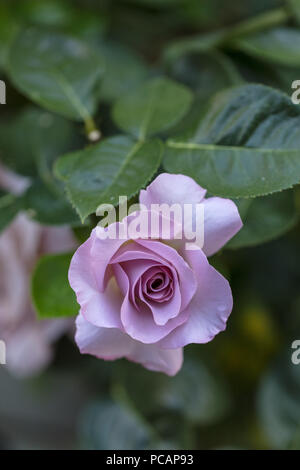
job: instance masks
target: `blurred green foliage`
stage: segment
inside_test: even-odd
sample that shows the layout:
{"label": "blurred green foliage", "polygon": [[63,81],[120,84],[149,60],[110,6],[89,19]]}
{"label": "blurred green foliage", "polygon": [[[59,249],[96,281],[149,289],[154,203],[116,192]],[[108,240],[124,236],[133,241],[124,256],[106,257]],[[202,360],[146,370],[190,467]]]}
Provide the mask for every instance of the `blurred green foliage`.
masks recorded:
{"label": "blurred green foliage", "polygon": [[[167,90],[176,108],[163,107],[164,118],[156,130],[157,118],[150,123],[159,134],[170,139],[190,133],[206,114],[210,99],[225,88],[250,82],[271,86],[278,89],[270,91],[270,109],[279,100],[277,123],[290,126],[288,136],[284,132],[269,136],[269,142],[282,137],[283,149],[289,149],[291,134],[299,149],[299,110],[292,112],[287,98],[277,92],[291,93],[291,81],[300,79],[300,57],[299,0],[253,0],[225,3],[221,0],[9,0],[0,2],[0,75],[7,83],[7,107],[1,107],[0,128],[0,160],[14,171],[31,178],[31,188],[21,197],[0,193],[1,229],[5,228],[19,210],[26,210],[36,220],[44,224],[70,224],[81,242],[86,238],[96,218],[88,219],[84,228],[65,194],[58,176],[66,182],[67,191],[78,212],[85,216],[94,211],[101,191],[115,199],[124,187],[95,178],[96,171],[105,171],[100,148],[116,138],[117,126],[135,134],[144,110],[134,106],[136,95],[161,74],[179,82]],[[54,363],[47,371],[34,379],[20,382],[11,378],[1,368],[0,447],[39,448],[81,447],[91,449],[180,448],[285,448],[300,449],[300,367],[291,363],[291,342],[300,337],[300,261],[299,193],[298,189],[252,199],[240,199],[238,203],[246,226],[231,243],[232,250],[224,250],[213,257],[212,263],[231,280],[235,304],[227,329],[210,344],[186,347],[184,368],[174,379],[122,360],[112,363],[80,355],[68,337],[59,342]],[[34,276],[35,299],[48,287],[42,278],[46,277],[52,297],[49,305],[39,298],[37,309],[49,313],[59,305],[64,312],[65,289],[59,290],[57,272],[61,275],[66,271],[65,257],[41,259]],[[128,164],[129,173],[134,169],[141,179],[137,183],[125,178],[125,190],[132,196],[157,171],[162,159],[156,151],[157,160],[149,159],[148,174],[141,174],[134,158]],[[93,147],[84,148],[87,137],[97,126],[107,139]],[[287,166],[268,167],[276,177],[276,190],[288,187],[282,176]],[[234,146],[241,145],[240,135],[225,131],[221,121],[219,134]],[[189,94],[183,85],[189,87],[195,99],[183,121],[180,109],[189,107]],[[89,51],[80,69],[74,51],[80,55],[83,50]],[[250,114],[245,113],[244,120],[248,139],[251,134]],[[78,166],[70,169],[68,155],[75,155]],[[127,150],[132,144],[130,137],[124,135]],[[288,173],[289,178],[300,180],[293,170]],[[267,126],[269,116],[267,111],[261,127]],[[55,160],[68,152],[65,156],[53,167]],[[122,161],[124,152],[115,157]],[[252,120],[257,110],[254,102]],[[142,145],[155,145],[155,140]]]}

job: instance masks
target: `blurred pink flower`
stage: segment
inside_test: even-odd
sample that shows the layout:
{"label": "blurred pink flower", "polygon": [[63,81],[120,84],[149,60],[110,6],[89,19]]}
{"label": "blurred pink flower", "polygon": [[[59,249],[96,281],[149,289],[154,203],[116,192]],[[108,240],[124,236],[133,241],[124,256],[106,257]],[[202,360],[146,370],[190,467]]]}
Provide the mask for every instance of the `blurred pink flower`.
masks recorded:
{"label": "blurred pink flower", "polygon": [[[37,260],[41,254],[68,251],[76,246],[70,230],[65,227],[45,227],[29,219],[25,214],[21,212],[15,219],[0,235],[0,339],[6,341],[7,355],[7,368],[14,374],[21,377],[35,373],[48,364],[52,357],[52,349],[51,344],[70,327],[70,320],[62,319],[43,321],[37,321],[30,299],[30,278],[31,272]],[[22,193],[28,184],[27,180],[12,173],[0,166],[0,187],[15,193]]]}
{"label": "blurred pink flower", "polygon": [[[147,207],[144,212],[151,216],[152,204],[191,204],[204,203],[204,249],[187,250],[184,240],[165,239],[151,240],[147,230],[136,239],[104,238],[99,231],[120,230],[141,213],[131,214],[120,223],[110,225],[107,229],[95,228],[90,237],[76,252],[72,260],[69,272],[69,279],[81,308],[77,321],[76,341],[81,351],[108,360],[124,357],[154,371],[161,371],[169,375],[175,375],[181,367],[183,359],[183,347],[190,343],[206,343],[226,327],[226,322],[232,310],[232,297],[229,283],[208,262],[206,255],[211,255],[221,248],[243,226],[236,205],[230,200],[214,197],[205,199],[205,191],[190,178],[183,175],[162,174],[156,178],[148,188],[140,193],[140,203]],[[170,219],[170,225],[177,222]]]}

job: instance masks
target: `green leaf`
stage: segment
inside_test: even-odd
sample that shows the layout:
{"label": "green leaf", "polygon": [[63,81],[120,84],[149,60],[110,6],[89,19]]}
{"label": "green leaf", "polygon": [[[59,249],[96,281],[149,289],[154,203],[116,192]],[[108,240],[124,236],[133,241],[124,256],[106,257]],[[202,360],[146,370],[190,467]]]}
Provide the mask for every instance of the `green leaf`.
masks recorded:
{"label": "green leaf", "polygon": [[204,425],[212,424],[223,418],[228,412],[230,404],[228,392],[221,381],[216,379],[201,362],[190,360],[186,361],[182,369],[171,381],[167,381],[164,389],[161,393],[161,404],[167,408],[179,411],[187,419],[192,423],[196,423]]}
{"label": "green leaf", "polygon": [[169,7],[173,7],[179,4],[180,4],[181,0],[134,0],[134,2],[140,4],[153,7],[159,7],[164,8]]}
{"label": "green leaf", "polygon": [[227,90],[216,95],[208,111],[204,117],[200,115],[199,121],[181,138],[167,142],[164,160],[166,170],[173,173],[182,173],[192,177],[212,194],[220,196],[233,198],[262,196],[292,187],[300,182],[300,108],[292,104],[288,96],[271,88],[260,85],[245,85]]}
{"label": "green leaf", "polygon": [[90,449],[99,450],[115,450],[117,445],[118,450],[130,450],[145,449],[150,439],[150,434],[148,429],[140,418],[132,411],[123,405],[109,401],[96,402],[86,407],[82,416],[80,425],[81,435],[85,445]]}
{"label": "green leaf", "polygon": [[300,52],[299,48],[300,40],[300,30],[286,27],[279,27],[277,28],[261,32],[237,39],[229,44],[235,48],[249,55],[262,60],[277,64],[289,66],[300,66]]}
{"label": "green leaf", "polygon": [[96,15],[95,15],[94,11],[84,10],[80,7],[76,9],[72,9],[71,15],[69,15],[68,22],[63,26],[62,31],[92,44],[98,47],[99,36],[103,36],[106,31],[107,27],[107,22],[105,17],[98,11]]}
{"label": "green leaf", "polygon": [[273,65],[268,65],[268,70],[272,73],[272,77],[275,78],[275,86],[281,90],[289,95],[291,95],[293,91],[291,85],[295,81],[295,77],[300,77],[300,66],[292,66],[294,67],[288,66],[285,67],[281,65],[275,64]]}
{"label": "green leaf", "polygon": [[300,450],[300,423],[298,427],[298,428],[295,432],[293,436],[288,445],[288,450]]}
{"label": "green leaf", "polygon": [[[248,19],[229,27],[219,27],[220,30],[188,37],[174,41],[165,48],[164,55],[165,60],[169,62],[175,62],[183,55],[191,53],[195,53],[211,51],[225,45],[232,45],[235,38],[238,40],[255,32],[268,29],[284,22],[288,19],[288,15],[284,8],[276,8],[276,9],[264,11],[261,14],[252,16]],[[216,16],[216,12],[214,12],[214,16]]]}
{"label": "green leaf", "polygon": [[78,216],[66,198],[61,182],[55,180],[52,170],[53,163],[57,156],[72,149],[74,144],[74,131],[73,126],[70,122],[63,118],[38,109],[34,107],[29,107],[15,116],[5,120],[0,127],[0,150],[1,160],[9,167],[16,172],[33,178],[32,184],[22,197],[23,209],[29,209],[33,218],[43,224],[59,225],[63,224],[79,225],[80,221]]}
{"label": "green leaf", "polygon": [[80,219],[65,196],[63,189],[54,180],[48,188],[41,180],[35,180],[26,192],[23,197],[25,209],[30,210],[30,217],[44,225],[67,225],[76,226],[80,225]]}
{"label": "green leaf", "polygon": [[28,107],[13,116],[1,120],[0,131],[0,154],[2,162],[16,172],[26,176],[35,176],[38,170],[47,178],[54,159],[63,152],[71,150],[73,146],[74,134],[73,126],[65,119],[34,107]]}
{"label": "green leaf", "polygon": [[74,7],[68,2],[61,2],[61,0],[33,0],[28,0],[25,2],[20,2],[17,9],[18,15],[29,24],[45,27],[50,27],[83,39],[90,40],[96,39],[98,35],[103,33],[105,28],[105,22],[102,16],[97,12],[96,16],[93,11]]}
{"label": "green leaf", "polygon": [[264,430],[272,446],[279,448],[288,448],[292,443],[296,433],[299,432],[300,414],[300,405],[299,401],[300,385],[300,379],[299,366],[292,363],[291,356],[294,350],[290,349],[290,345],[287,345],[286,351],[290,350],[290,354],[286,354],[277,360],[275,365],[263,379],[260,386],[258,396],[258,410],[261,423]]}
{"label": "green leaf", "polygon": [[242,80],[234,64],[229,57],[222,53],[212,50],[209,54],[205,53],[193,54],[186,55],[174,63],[169,67],[169,71],[174,79],[182,82],[193,89],[200,98],[206,101],[210,98],[217,92],[234,85],[242,84]]}
{"label": "green leaf", "polygon": [[186,113],[192,101],[192,95],[188,88],[166,78],[161,77],[153,79],[131,93],[119,99],[115,104],[112,111],[113,119],[120,128],[131,134],[139,139],[144,139],[148,136],[167,130],[177,123]]}
{"label": "green leaf", "polygon": [[130,198],[138,192],[141,187],[145,186],[152,177],[160,165],[162,154],[162,143],[158,140],[137,143],[129,137],[123,136],[114,136],[88,148],[61,157],[57,162],[55,168],[56,173],[65,183],[68,196],[83,220],[90,214],[95,212],[99,205],[106,202],[117,206],[120,194]]}
{"label": "green leaf", "polygon": [[296,19],[299,25],[300,21],[300,1],[298,0],[287,0],[288,5],[290,8],[292,14],[295,15]]}
{"label": "green leaf", "polygon": [[34,24],[45,26],[63,26],[68,22],[69,18],[72,13],[72,9],[68,2],[62,2],[58,0],[44,0],[42,3],[38,0],[28,0],[25,2],[19,2],[19,5],[17,5],[17,14],[22,17],[25,21],[29,23]]}
{"label": "green leaf", "polygon": [[136,407],[143,415],[150,416],[159,409],[161,409],[161,399],[162,391],[166,384],[171,379],[163,374],[153,373],[149,372],[149,370],[142,368],[139,364],[135,364],[128,361],[116,361],[114,368],[114,381],[123,387]]}
{"label": "green leaf", "polygon": [[126,93],[134,89],[143,82],[147,78],[148,72],[146,65],[141,58],[130,49],[120,44],[106,41],[100,45],[99,50],[104,57],[106,62],[106,68],[100,88],[100,99],[107,101],[111,101],[119,98]]}
{"label": "green leaf", "polygon": [[181,135],[194,126],[194,121],[199,122],[199,116],[200,112],[205,115],[211,98],[219,91],[234,85],[242,84],[243,80],[231,59],[224,54],[218,51],[210,51],[210,53],[202,53],[185,55],[173,63],[169,67],[169,74],[175,80],[183,83],[192,89],[195,94],[195,98],[192,105],[187,113],[176,126],[172,128],[168,134],[169,137]]}
{"label": "green leaf", "polygon": [[244,224],[242,230],[227,244],[227,248],[239,248],[249,246],[254,246],[271,240],[279,237],[289,230],[294,227],[298,220],[298,217],[295,205],[293,191],[285,191],[268,196],[261,197],[253,199],[240,199],[236,201],[241,216]]}
{"label": "green leaf", "polygon": [[19,25],[18,22],[8,7],[8,6],[1,2],[0,7],[0,68],[5,69],[6,67],[9,49],[19,29]]}
{"label": "green leaf", "polygon": [[32,100],[51,111],[61,114],[67,118],[86,121],[95,112],[97,103],[96,92],[99,81],[104,70],[104,65],[102,57],[85,43],[70,36],[42,30],[33,27],[21,32],[14,42],[10,50],[8,69],[11,80],[18,89]]}
{"label": "green leaf", "polygon": [[49,255],[41,257],[38,262],[33,273],[32,280],[32,299],[39,319],[73,316],[77,314],[79,310],[75,295],[68,282],[68,271],[72,255],[68,252],[63,254]]}
{"label": "green leaf", "polygon": [[184,55],[194,53],[204,53],[216,48],[225,39],[226,35],[226,31],[220,29],[220,31],[204,34],[196,35],[192,37],[176,40],[171,43],[165,48],[163,58],[168,63],[174,63],[178,60]]}
{"label": "green leaf", "polygon": [[76,226],[72,228],[73,233],[77,241],[81,244],[82,244],[89,238],[91,231],[95,224],[93,225],[86,224],[84,225]]}
{"label": "green leaf", "polygon": [[1,193],[0,198],[0,232],[2,232],[13,220],[18,213],[23,207],[23,199],[9,193]]}

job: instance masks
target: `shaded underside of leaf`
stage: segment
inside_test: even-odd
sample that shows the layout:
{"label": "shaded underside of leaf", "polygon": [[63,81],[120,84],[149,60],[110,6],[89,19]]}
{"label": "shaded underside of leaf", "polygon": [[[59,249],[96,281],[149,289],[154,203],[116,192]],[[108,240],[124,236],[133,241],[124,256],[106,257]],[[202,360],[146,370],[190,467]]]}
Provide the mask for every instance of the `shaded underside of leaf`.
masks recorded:
{"label": "shaded underside of leaf", "polygon": [[35,180],[28,190],[26,192],[23,197],[24,204],[25,208],[30,210],[30,214],[33,219],[44,225],[66,225],[77,226],[81,224],[78,215],[72,207],[68,200],[67,200],[62,187],[55,182],[51,186],[47,187],[41,180]]}
{"label": "shaded underside of leaf", "polygon": [[227,90],[216,95],[204,117],[200,114],[198,122],[182,137],[167,143],[164,161],[165,168],[170,172],[187,174],[192,177],[213,194],[232,198],[262,196],[288,188],[300,183],[300,109],[293,104],[288,96],[271,88],[260,85],[245,85]]}
{"label": "shaded underside of leaf", "polygon": [[192,101],[192,95],[189,89],[182,85],[164,77],[160,77],[149,81],[136,90],[121,98],[117,101],[112,111],[113,119],[120,128],[141,140],[156,133],[162,132],[176,124],[186,113]]}
{"label": "shaded underside of leaf", "polygon": [[247,54],[259,59],[273,63],[288,66],[300,66],[300,51],[299,47],[300,41],[300,33],[297,29],[285,27],[277,28],[257,33],[235,40],[232,44],[235,48]]}
{"label": "shaded underside of leaf", "polygon": [[16,87],[23,93],[41,106],[75,120],[85,120],[95,112],[97,101],[97,86],[104,70],[104,62],[100,55],[85,43],[72,37],[35,28],[30,28],[22,31],[17,37],[10,50],[8,65],[9,76]]}
{"label": "shaded underside of leaf", "polygon": [[69,198],[83,220],[90,214],[95,212],[100,204],[109,204],[118,205],[119,196],[125,196],[129,198],[136,194],[150,180],[157,170],[160,164],[162,155],[162,145],[158,139],[146,142],[137,142],[126,136],[116,136],[104,140],[99,144],[89,147],[84,150],[65,155],[58,160],[55,167],[56,174],[65,182],[67,193]]}
{"label": "shaded underside of leaf", "polygon": [[[257,245],[261,243],[267,242],[282,235],[293,227],[298,222],[298,215],[296,210],[293,191],[285,191],[272,195],[254,199],[238,200],[237,203],[244,225],[241,231],[227,244],[227,248],[238,248]],[[246,205],[246,210],[243,210],[242,205]]]}
{"label": "shaded underside of leaf", "polygon": [[129,92],[139,86],[141,82],[145,81],[149,73],[146,65],[141,57],[133,52],[130,48],[126,48],[124,45],[114,42],[108,42],[106,39],[100,46],[100,51],[105,59],[106,63],[106,69],[100,87],[99,95],[102,100],[109,101],[120,98],[124,94]]}
{"label": "shaded underside of leaf", "polygon": [[194,178],[197,182],[211,193],[218,196],[234,198],[247,197],[255,197],[270,194],[277,191],[290,188],[300,182],[300,150],[251,149],[239,147],[230,147],[207,145],[203,145],[175,142],[168,142],[164,158],[164,166],[168,171],[176,173],[183,173]]}

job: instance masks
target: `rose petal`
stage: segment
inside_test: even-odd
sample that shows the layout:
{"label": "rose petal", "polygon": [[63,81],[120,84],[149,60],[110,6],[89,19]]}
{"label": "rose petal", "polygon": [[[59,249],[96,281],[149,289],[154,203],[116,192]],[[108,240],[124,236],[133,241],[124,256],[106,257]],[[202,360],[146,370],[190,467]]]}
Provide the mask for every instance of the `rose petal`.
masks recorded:
{"label": "rose petal", "polygon": [[166,258],[160,255],[159,250],[156,252],[152,251],[136,241],[133,241],[128,244],[122,246],[111,259],[111,263],[123,263],[127,261],[136,260],[148,260],[157,264],[165,264],[170,268],[170,263],[166,259]]}
{"label": "rose petal", "polygon": [[243,224],[238,211],[237,207],[233,201],[217,197],[213,197],[204,200],[204,243],[203,250],[207,256],[209,256],[215,253],[221,248],[242,228]]}
{"label": "rose petal", "polygon": [[121,321],[125,331],[128,334],[134,339],[146,344],[155,343],[164,337],[171,331],[186,320],[189,312],[182,312],[174,318],[169,320],[166,325],[163,326],[155,324],[150,308],[146,306],[143,302],[139,302],[139,309],[130,301],[130,286],[128,277],[126,273],[120,265],[118,265],[118,271],[123,270],[123,284],[125,281],[125,275],[127,279],[127,293],[124,299],[121,309]]}
{"label": "rose petal", "polygon": [[197,287],[197,282],[195,276],[193,272],[185,260],[179,254],[175,249],[164,243],[158,241],[150,240],[137,240],[138,243],[144,247],[149,249],[154,253],[158,253],[162,257],[176,269],[178,276],[180,286],[180,290],[182,302],[181,309],[183,310],[189,303],[196,291]]}
{"label": "rose petal", "polygon": [[161,326],[166,325],[169,320],[176,317],[179,312],[181,302],[181,298],[179,289],[175,289],[174,294],[171,299],[163,303],[148,300],[144,298],[143,300],[147,305],[150,309],[152,313],[154,321],[156,325]]}
{"label": "rose petal", "polygon": [[[101,239],[99,238],[99,234],[105,232],[104,228],[98,227],[93,230],[90,237],[91,241],[90,248],[90,267],[94,267],[94,275],[98,290],[104,292],[105,289],[110,276],[109,270],[108,269],[111,259],[118,250],[127,240],[115,239],[111,238]],[[109,233],[113,229],[111,225],[106,233]],[[115,225],[119,226],[119,224],[111,224]]]}
{"label": "rose petal", "polygon": [[166,302],[159,302],[144,294],[140,288],[140,297],[146,304],[150,309],[152,313],[155,323],[160,326],[166,325],[169,320],[176,317],[179,314],[182,302],[181,295],[180,291],[176,271],[173,274],[173,283],[172,296],[168,295]]}
{"label": "rose petal", "polygon": [[42,235],[41,246],[42,250],[48,253],[62,253],[66,252],[75,248],[75,243],[73,235],[71,230],[65,226],[57,226],[59,227],[54,226],[52,227],[50,226],[45,228],[43,227],[42,231]]}
{"label": "rose petal", "polygon": [[122,301],[122,295],[114,278],[111,279],[104,292],[99,291],[94,273],[93,259],[91,255],[91,248],[94,241],[94,237],[90,237],[85,243],[80,246],[72,258],[69,270],[69,281],[72,288],[75,291],[78,303],[81,307],[81,311],[87,320],[96,325],[110,328],[121,327],[120,312]]}
{"label": "rose petal", "polygon": [[128,262],[122,263],[122,267],[118,262],[113,265],[113,271],[116,277],[119,286],[124,296],[128,295],[130,300],[134,304],[135,308],[139,310],[139,307],[136,302],[135,295],[135,287],[139,279],[143,273],[147,270],[149,266],[153,266],[153,262],[149,260],[138,259],[136,260],[132,260],[132,262]]}
{"label": "rose petal", "polygon": [[[169,268],[173,273],[174,283],[174,294],[173,299],[169,303],[158,305],[158,302],[152,302],[144,297],[142,299],[151,309],[156,325],[165,325],[168,320],[177,316],[183,304],[188,303],[196,288],[196,283],[193,275],[184,260],[171,248],[159,242],[159,248],[156,253],[136,242],[132,242],[131,244],[122,246],[112,259],[114,266],[121,262],[124,270],[129,278],[129,283],[133,290],[137,282],[144,272],[156,263],[161,263]],[[187,282],[190,282],[190,292],[189,296],[185,295],[183,302],[182,301],[181,291],[176,282],[178,276],[174,269],[172,264],[166,258],[159,255],[161,248],[166,256],[167,253],[175,264],[175,258],[178,257],[177,264],[181,270],[184,270],[184,275]],[[120,286],[125,296],[124,278],[118,269],[114,271],[117,277]],[[135,308],[139,310],[134,299],[130,296]],[[186,294],[186,288],[183,292]],[[153,245],[150,246],[153,250]]]}
{"label": "rose petal", "polygon": [[162,348],[177,348],[182,347],[190,343],[206,343],[213,339],[216,334],[225,329],[227,320],[232,310],[232,296],[230,287],[228,281],[222,276],[212,267],[208,265],[206,274],[197,292],[186,310],[189,312],[188,320],[182,325],[178,327],[159,343]]}
{"label": "rose petal", "polygon": [[[95,275],[98,287],[103,292],[110,276],[108,270],[109,264],[114,256],[123,245],[127,246],[126,242],[139,238],[157,238],[162,239],[171,237],[172,239],[181,229],[176,222],[168,219],[161,214],[157,213],[154,219],[150,211],[145,210],[133,213],[123,219],[122,222],[113,223],[106,228],[98,226],[93,230],[90,238],[92,239],[91,252],[92,263],[95,267]],[[139,221],[142,223],[140,228]]]}
{"label": "rose petal", "polygon": [[[156,266],[148,270],[143,277],[143,291],[148,294],[157,294],[163,291],[168,287],[170,283],[170,278],[171,272],[167,267],[160,265],[162,266]],[[157,284],[154,286],[155,282]]]}
{"label": "rose petal", "polygon": [[156,178],[145,190],[141,190],[139,199],[140,203],[146,206],[151,211],[151,204],[161,204],[165,203],[171,205],[173,204],[200,203],[203,199],[207,191],[201,187],[191,178],[187,176],[179,174],[173,174],[163,173],[156,177]]}
{"label": "rose petal", "polygon": [[82,354],[90,354],[103,359],[112,360],[124,357],[134,362],[140,363],[145,367],[150,370],[163,372],[171,376],[176,374],[180,370],[183,360],[183,354],[182,349],[174,349],[170,350],[164,349],[160,349],[155,345],[146,345],[134,340],[124,333],[117,329],[99,328],[92,325],[84,319],[82,315],[78,315],[76,322],[77,330],[75,338],[77,344]]}
{"label": "rose petal", "polygon": [[143,343],[148,344],[155,343],[170,333],[176,327],[186,321],[188,316],[188,312],[181,313],[174,318],[169,320],[165,325],[158,325],[154,322],[151,310],[143,303],[138,311],[132,303],[131,303],[128,296],[126,296],[122,305],[121,312],[121,320],[125,331],[133,338]]}
{"label": "rose petal", "polygon": [[48,364],[52,358],[53,353],[49,343],[47,341],[36,324],[27,323],[27,325],[16,330],[13,334],[9,335],[6,341],[7,345],[7,368],[16,376],[22,378],[37,373],[40,369]]}
{"label": "rose petal", "polygon": [[13,225],[3,232],[0,237],[0,265],[1,269],[0,286],[1,299],[0,306],[0,326],[3,333],[4,328],[16,323],[18,321],[24,316],[24,311],[27,310],[24,300],[25,298],[27,303],[28,282],[26,266],[17,250],[16,241],[12,230]]}
{"label": "rose petal", "polygon": [[84,318],[82,314],[79,314],[76,320],[76,331],[75,340],[82,354],[90,354],[102,359],[111,360],[117,359],[125,356],[130,353],[132,346],[132,340],[120,330],[116,328],[110,328],[98,327],[92,324]]}
{"label": "rose petal", "polygon": [[[141,291],[140,293],[140,298],[149,308],[153,316],[154,322],[158,325],[165,325],[170,319],[175,317],[179,314],[182,302],[178,282],[177,274],[171,265],[169,270],[173,271],[172,277],[174,285],[173,291],[174,293],[171,299],[167,302],[159,304],[159,303],[148,298],[147,299]],[[135,292],[137,283],[148,270],[155,267],[159,270],[159,265],[155,264],[149,260],[133,260],[122,263],[122,267],[128,278],[130,289],[129,298],[134,304],[135,308],[141,311],[141,306],[137,307],[135,300]]]}
{"label": "rose petal", "polygon": [[135,349],[126,358],[134,362],[140,363],[146,368],[152,371],[162,372],[170,376],[175,376],[182,367],[183,359],[183,352],[182,348],[174,349],[166,350],[168,349],[160,349],[155,345],[147,345],[140,343],[136,343]]}
{"label": "rose petal", "polygon": [[30,185],[30,179],[26,177],[21,176],[14,173],[7,168],[0,164],[0,188],[8,191],[18,195],[23,193]]}
{"label": "rose petal", "polygon": [[[204,203],[204,245],[203,250],[208,257],[216,252],[230,240],[242,227],[242,222],[236,206],[232,200],[215,197],[204,199],[206,191],[197,184],[192,178],[183,175],[167,174],[165,173],[158,176],[146,189],[140,192],[140,203],[145,205],[150,210],[152,204],[161,204],[165,203],[169,205],[177,203],[181,205],[186,204],[194,204]],[[185,234],[190,231],[189,227],[185,227]],[[197,233],[201,234],[201,228],[197,228]],[[191,224],[194,232],[196,228]],[[183,221],[177,220],[178,223]]]}

